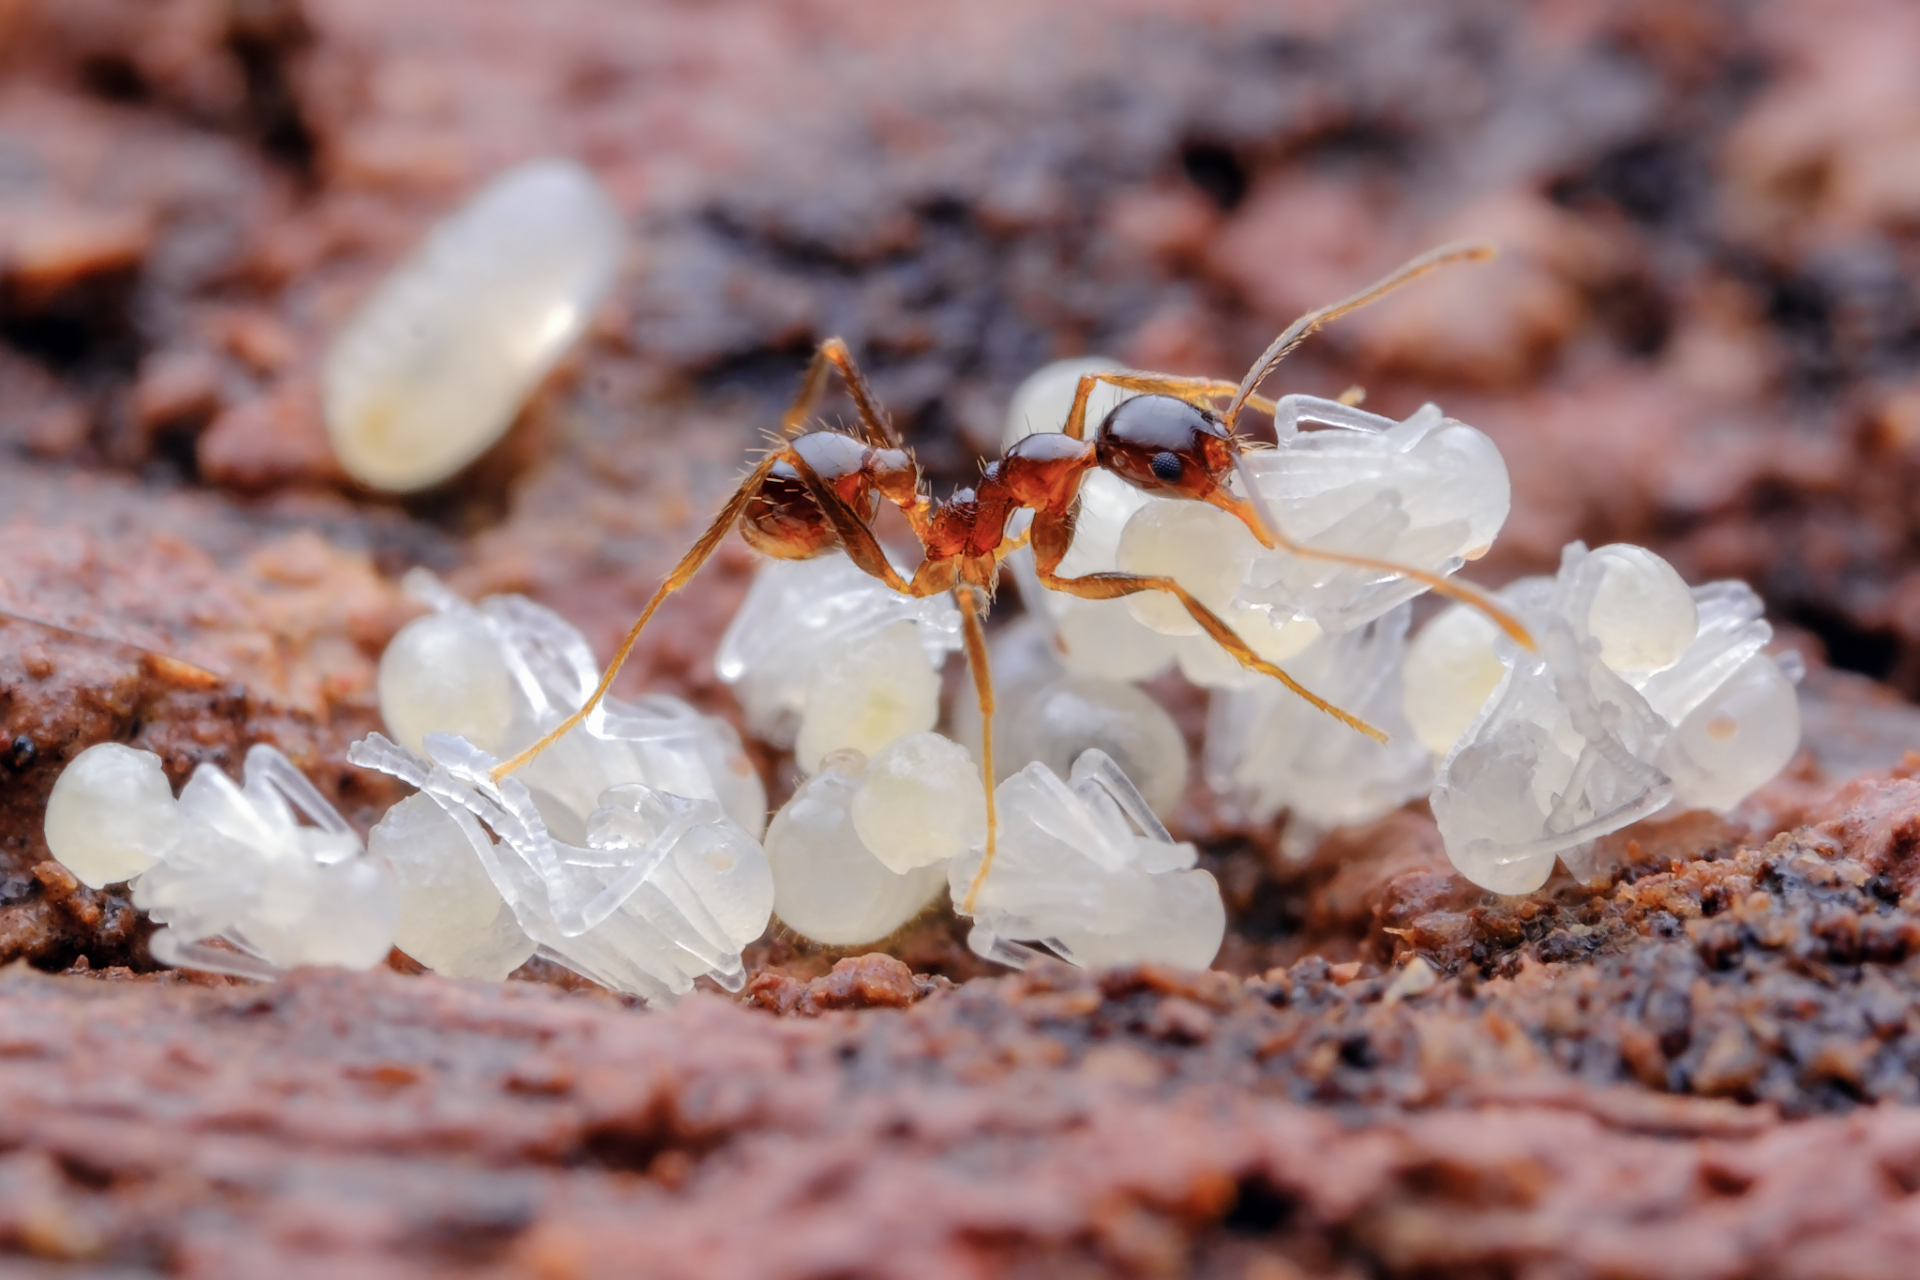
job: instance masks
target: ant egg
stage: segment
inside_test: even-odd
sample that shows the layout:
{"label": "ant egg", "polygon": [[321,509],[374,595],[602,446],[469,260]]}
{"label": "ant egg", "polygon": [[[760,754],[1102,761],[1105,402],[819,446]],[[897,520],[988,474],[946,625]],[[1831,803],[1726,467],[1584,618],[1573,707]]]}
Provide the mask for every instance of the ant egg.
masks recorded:
{"label": "ant egg", "polygon": [[851,822],[862,843],[892,871],[902,874],[958,856],[972,848],[985,846],[986,810],[979,771],[966,747],[936,733],[918,733],[890,743],[872,758],[850,804]]}
{"label": "ant egg", "polygon": [[764,846],[774,883],[774,911],[783,923],[805,937],[829,946],[863,945],[890,935],[915,917],[935,899],[948,882],[944,865],[919,866],[904,873],[896,872],[861,840],[850,811],[868,764],[858,751],[842,750],[831,753],[774,818]]}
{"label": "ant egg", "polygon": [[514,914],[471,849],[470,839],[457,820],[428,795],[416,793],[391,808],[369,835],[369,851],[393,867],[399,882],[400,913],[393,944],[413,959],[444,976],[502,980],[533,956],[537,945],[517,924]]}
{"label": "ant egg", "polygon": [[1471,724],[1507,670],[1495,653],[1501,634],[1498,626],[1477,609],[1456,603],[1429,621],[1411,641],[1403,667],[1405,715],[1416,737],[1434,756],[1443,758]]}
{"label": "ant egg", "polygon": [[460,735],[490,753],[500,754],[514,719],[514,689],[497,641],[477,616],[469,613],[432,613],[410,622],[398,632],[379,658],[377,686],[382,718],[394,740],[417,754],[424,752],[423,739],[429,731]]}
{"label": "ant egg", "polygon": [[496,178],[467,205],[434,228],[417,251],[394,271],[337,335],[327,354],[321,383],[326,421],[337,456],[350,476],[376,489],[403,493],[425,488],[451,477],[502,436],[527,399],[580,334],[615,278],[623,249],[624,225],[604,190],[584,166],[552,157],[523,164]]}
{"label": "ant egg", "polygon": [[53,786],[45,814],[45,837],[51,854],[85,885],[96,889],[131,879],[155,865],[177,828],[176,801],[157,754],[114,743],[100,743],[86,749],[63,769]]}
{"label": "ant egg", "polygon": [[868,756],[898,738],[932,729],[939,716],[940,677],[923,650],[916,623],[900,620],[829,655],[813,670],[795,746],[795,760],[806,772],[816,772],[824,755],[849,748]]}

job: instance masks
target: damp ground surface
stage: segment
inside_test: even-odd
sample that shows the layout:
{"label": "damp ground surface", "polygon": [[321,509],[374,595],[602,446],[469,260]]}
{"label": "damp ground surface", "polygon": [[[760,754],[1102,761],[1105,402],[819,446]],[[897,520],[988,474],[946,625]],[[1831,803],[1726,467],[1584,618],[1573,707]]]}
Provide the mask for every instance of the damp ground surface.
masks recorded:
{"label": "damp ground surface", "polygon": [[[960,9],[832,0],[708,4],[421,0],[21,0],[0,4],[0,965],[0,1268],[31,1276],[1024,1277],[1905,1277],[1920,1236],[1920,756],[1920,505],[1920,89],[1920,14],[1895,0],[1631,3],[976,3]],[[1611,881],[1496,900],[1454,877],[1421,806],[1333,836],[1302,862],[1190,791],[1176,818],[1225,888],[1231,924],[1216,974],[1001,972],[970,957],[951,916],[925,919],[876,956],[825,955],[778,933],[756,948],[749,990],[645,1012],[535,964],[505,985],[310,970],[270,989],[155,972],[126,894],[86,890],[47,858],[40,817],[58,769],[94,741],[156,750],[174,781],[274,742],[364,829],[397,793],[345,763],[345,746],[377,725],[376,656],[413,611],[397,578],[423,564],[468,594],[522,590],[579,622],[603,655],[736,479],[821,337],[845,335],[942,491],[995,451],[1011,388],[1049,358],[1101,352],[1143,367],[1234,377],[1282,325],[1441,239],[1494,238],[1501,259],[1428,282],[1304,347],[1277,384],[1404,415],[1429,398],[1497,438],[1514,474],[1515,514],[1477,581],[1551,570],[1568,539],[1652,545],[1692,581],[1746,577],[1808,665],[1803,758],[1736,813],[1647,823],[1610,838]],[[432,222],[505,164],[554,151],[591,164],[634,227],[632,261],[590,335],[497,447],[449,484],[402,502],[356,490],[331,460],[316,392],[324,340]],[[737,716],[710,657],[753,567],[731,544],[649,633],[620,687],[666,689]],[[1197,735],[1200,699],[1166,679],[1151,689]],[[793,782],[787,759],[759,754],[777,796]]]}

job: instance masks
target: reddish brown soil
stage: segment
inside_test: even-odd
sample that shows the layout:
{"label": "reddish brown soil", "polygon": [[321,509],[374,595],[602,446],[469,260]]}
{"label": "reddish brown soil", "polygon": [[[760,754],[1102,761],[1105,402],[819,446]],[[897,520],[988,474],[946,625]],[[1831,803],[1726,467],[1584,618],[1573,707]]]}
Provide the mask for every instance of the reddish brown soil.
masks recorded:
{"label": "reddish brown soil", "polygon": [[[1919,786],[1901,755],[1920,741],[1920,523],[1919,14],[1898,0],[1199,3],[493,0],[0,0],[0,962],[0,1081],[0,1265],[30,1274],[883,1276],[1897,1277],[1911,1274],[1920,1155]],[[1046,358],[1099,349],[1150,367],[1231,375],[1286,321],[1445,236],[1498,238],[1500,262],[1427,283],[1302,350],[1284,384],[1329,395],[1358,382],[1390,413],[1432,398],[1498,437],[1515,475],[1515,513],[1481,580],[1550,568],[1567,538],[1648,542],[1695,578],[1747,576],[1816,669],[1803,693],[1810,753],[1735,815],[1644,824],[1613,839],[1614,880],[1500,901],[1454,878],[1418,805],[1285,862],[1273,832],[1226,828],[1197,791],[1181,811],[1230,902],[1223,974],[990,975],[937,915],[870,957],[837,957],[769,938],[748,995],[646,1014],[587,989],[307,972],[272,990],[154,975],[125,895],[86,891],[46,858],[39,817],[58,768],[92,741],[127,740],[160,752],[174,778],[275,741],[364,827],[393,792],[344,764],[344,746],[376,723],[370,685],[379,648],[410,613],[396,578],[424,563],[467,591],[526,590],[580,622],[604,651],[731,483],[819,337],[845,334],[940,485],[969,475],[1014,382]],[[314,385],[325,337],[430,222],[505,163],[557,150],[591,163],[633,220],[635,260],[588,341],[492,453],[438,491],[399,502],[356,491],[328,455]],[[650,634],[626,679],[732,713],[709,656],[752,567],[732,546]]]}

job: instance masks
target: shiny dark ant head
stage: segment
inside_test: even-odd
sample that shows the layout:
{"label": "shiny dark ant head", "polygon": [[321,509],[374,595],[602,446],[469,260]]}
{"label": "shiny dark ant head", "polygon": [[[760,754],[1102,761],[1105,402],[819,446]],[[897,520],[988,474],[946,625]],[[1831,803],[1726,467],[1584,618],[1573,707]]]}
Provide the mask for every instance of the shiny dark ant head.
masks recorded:
{"label": "shiny dark ant head", "polygon": [[1211,411],[1174,397],[1142,394],[1124,401],[1109,413],[1098,428],[1095,443],[1100,466],[1143,490],[1203,500],[1224,487],[1233,469],[1234,445],[1221,419]]}

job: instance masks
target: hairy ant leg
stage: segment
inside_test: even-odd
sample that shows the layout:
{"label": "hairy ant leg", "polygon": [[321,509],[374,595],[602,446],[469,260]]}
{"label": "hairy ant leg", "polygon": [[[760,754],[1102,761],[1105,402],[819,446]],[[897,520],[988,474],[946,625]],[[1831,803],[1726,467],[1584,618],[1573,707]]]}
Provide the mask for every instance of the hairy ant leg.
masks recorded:
{"label": "hairy ant leg", "polygon": [[735,525],[781,455],[777,452],[769,453],[743,481],[697,542],[690,548],[657,589],[617,649],[597,687],[583,705],[535,743],[497,767],[490,774],[496,782],[523,765],[581,723],[603,699],[650,618],[667,597],[690,581]]}
{"label": "hairy ant leg", "polygon": [[786,461],[795,468],[813,498],[833,528],[842,548],[855,565],[893,590],[904,595],[930,595],[935,591],[919,591],[895,569],[865,518],[850,506],[798,451],[790,451]]}
{"label": "hairy ant leg", "polygon": [[1445,576],[1390,561],[1296,542],[1285,534],[1236,453],[1233,463],[1249,496],[1240,499],[1221,487],[1204,500],[1238,518],[1264,546],[1308,559],[1369,569],[1410,578],[1441,594],[1478,610],[1523,648],[1531,651],[1537,648],[1530,632],[1514,613],[1477,587]]}
{"label": "hairy ant leg", "polygon": [[782,436],[789,438],[802,433],[806,422],[824,391],[829,369],[839,370],[865,431],[867,443],[877,448],[902,448],[904,442],[873,395],[870,387],[843,340],[833,336],[823,341],[817,349],[794,400],[782,420]]}
{"label": "hairy ant leg", "polygon": [[985,590],[970,584],[963,584],[953,592],[961,606],[968,657],[981,718],[981,767],[986,805],[987,837],[982,863],[972,880],[959,909],[970,916],[974,912],[976,899],[994,861],[996,849],[995,771],[993,757],[993,715],[995,706],[983,619],[988,606]]}
{"label": "hairy ant leg", "polygon": [[1384,744],[1389,738],[1384,732],[1313,693],[1277,666],[1253,652],[1244,639],[1210,609],[1172,578],[1115,572],[1090,574],[1063,579],[1055,573],[1072,539],[1072,518],[1055,512],[1037,511],[1032,527],[1036,571],[1043,586],[1086,599],[1116,599],[1146,591],[1158,591],[1174,596],[1209,636],[1244,667],[1280,680],[1288,689],[1315,707],[1354,729]]}

